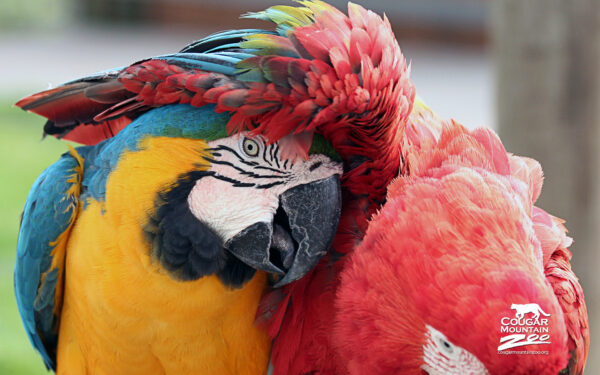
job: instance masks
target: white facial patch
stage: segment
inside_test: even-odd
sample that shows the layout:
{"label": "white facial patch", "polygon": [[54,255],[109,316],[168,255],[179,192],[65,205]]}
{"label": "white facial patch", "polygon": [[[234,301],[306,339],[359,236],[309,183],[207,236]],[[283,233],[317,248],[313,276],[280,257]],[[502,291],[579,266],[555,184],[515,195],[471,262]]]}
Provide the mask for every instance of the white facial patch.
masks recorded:
{"label": "white facial patch", "polygon": [[451,343],[441,332],[426,324],[427,332],[427,341],[423,348],[423,358],[425,363],[420,367],[430,375],[489,375],[489,373],[481,361],[478,360],[475,355],[462,348]]}
{"label": "white facial patch", "polygon": [[287,190],[296,186],[327,178],[335,174],[342,175],[342,165],[323,155],[312,155],[306,160],[299,158],[293,161],[282,159],[278,143],[268,144],[261,136],[250,137],[245,133],[209,142],[212,158],[209,175],[199,179],[188,196],[188,203],[191,211],[199,220],[208,225],[226,242],[244,229],[255,223],[262,222],[271,223],[279,204],[279,196]]}

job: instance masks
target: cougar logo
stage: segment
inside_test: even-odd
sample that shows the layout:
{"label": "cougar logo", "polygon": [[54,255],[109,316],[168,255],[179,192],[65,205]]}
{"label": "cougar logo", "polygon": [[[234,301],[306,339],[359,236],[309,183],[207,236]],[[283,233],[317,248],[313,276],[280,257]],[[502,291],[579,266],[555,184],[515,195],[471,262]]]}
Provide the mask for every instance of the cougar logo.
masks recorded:
{"label": "cougar logo", "polygon": [[530,313],[534,314],[533,318],[537,320],[540,316],[540,314],[547,317],[551,315],[546,313],[545,313],[538,304],[532,303],[530,304],[512,304],[510,308],[516,310],[515,317],[519,319],[523,318],[525,314]]}
{"label": "cougar logo", "polygon": [[[550,315],[543,311],[537,303],[530,303],[528,304],[512,304],[510,309],[516,312],[514,317],[505,316],[500,319],[500,331],[501,335],[498,348],[499,353],[504,354],[523,354],[519,351],[509,351],[509,349],[525,346],[534,345],[551,344],[549,319],[545,318],[540,318],[540,316],[549,317]],[[536,353],[536,351],[525,351],[524,354],[531,354]],[[540,350],[540,354],[548,354],[548,351]],[[530,318],[525,317],[528,314],[533,314]]]}

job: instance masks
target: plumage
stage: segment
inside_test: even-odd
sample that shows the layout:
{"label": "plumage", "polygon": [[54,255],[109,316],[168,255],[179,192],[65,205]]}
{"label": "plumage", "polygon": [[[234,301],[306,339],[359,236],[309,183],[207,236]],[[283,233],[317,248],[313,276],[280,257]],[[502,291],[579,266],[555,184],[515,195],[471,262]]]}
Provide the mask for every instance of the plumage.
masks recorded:
{"label": "plumage", "polygon": [[[372,220],[364,240],[356,249],[341,273],[342,282],[337,294],[335,344],[339,352],[347,374],[421,374],[423,370],[430,374],[557,374],[567,367],[566,374],[582,374],[590,338],[583,293],[576,277],[570,269],[568,247],[571,242],[561,221],[533,205],[541,192],[542,174],[539,164],[533,160],[508,154],[492,131],[480,129],[470,132],[453,122],[444,128],[438,141],[413,149],[409,175],[399,177],[388,189],[388,199],[381,211]],[[502,316],[515,317],[512,304],[539,304],[547,318],[550,338],[548,343],[514,347],[518,351],[547,351],[546,355],[500,355]],[[447,353],[448,363],[435,362],[430,351],[431,326],[462,359],[471,355],[469,363]]]}

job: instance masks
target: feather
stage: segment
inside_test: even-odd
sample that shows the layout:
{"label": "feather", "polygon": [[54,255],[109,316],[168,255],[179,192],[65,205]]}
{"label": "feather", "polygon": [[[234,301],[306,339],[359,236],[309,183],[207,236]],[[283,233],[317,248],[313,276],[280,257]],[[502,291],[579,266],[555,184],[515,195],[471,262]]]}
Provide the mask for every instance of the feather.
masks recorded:
{"label": "feather", "polygon": [[289,39],[279,35],[265,34],[254,34],[246,37],[244,41],[238,44],[240,47],[247,50],[253,50],[255,54],[264,55],[274,55],[298,58],[299,56],[293,45]]}
{"label": "feather", "polygon": [[[101,110],[125,97],[132,96],[125,91],[116,89],[112,79],[107,81],[97,82],[77,82],[39,93],[23,99],[15,104],[24,109],[46,117],[53,122],[55,127],[70,127],[75,126],[81,123],[89,123],[93,122],[93,115]],[[98,89],[92,90],[90,89],[98,85]],[[88,97],[86,93],[91,93],[93,97]],[[108,100],[111,98],[116,101]]]}
{"label": "feather", "polygon": [[232,48],[239,48],[239,43],[243,41],[247,37],[257,34],[266,35],[277,35],[273,32],[259,29],[244,29],[240,30],[232,30],[215,33],[197,41],[191,43],[179,51],[182,53],[200,53],[217,52],[224,49],[226,51]]}
{"label": "feather", "polygon": [[[121,117],[114,120],[106,120],[96,124],[91,125],[87,124],[82,124],[60,137],[63,139],[85,145],[94,145],[108,138],[113,137],[127,126],[132,120],[126,117]],[[50,134],[49,130],[45,130],[46,133]]]}
{"label": "feather", "polygon": [[60,160],[51,166],[36,180],[27,200],[19,233],[15,271],[15,293],[19,310],[29,338],[35,348],[41,355],[48,368],[56,369],[56,348],[58,337],[58,327],[60,323],[60,312],[63,300],[63,277],[66,246],[69,233],[77,217],[79,206],[79,197],[83,172],[83,160],[75,150],[71,149],[69,153],[62,156]]}

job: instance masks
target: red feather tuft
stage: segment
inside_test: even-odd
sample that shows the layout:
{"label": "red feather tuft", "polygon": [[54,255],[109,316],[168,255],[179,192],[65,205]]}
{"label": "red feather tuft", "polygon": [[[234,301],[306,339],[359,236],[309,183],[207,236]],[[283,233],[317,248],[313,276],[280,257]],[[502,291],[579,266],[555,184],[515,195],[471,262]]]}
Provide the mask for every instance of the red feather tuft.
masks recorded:
{"label": "red feather tuft", "polygon": [[86,145],[94,145],[106,139],[114,136],[127,126],[132,121],[125,117],[121,117],[113,120],[107,120],[99,124],[89,125],[84,124],[75,128],[64,136],[63,139],[74,142]]}
{"label": "red feather tuft", "polygon": [[[93,123],[93,116],[111,106],[112,103],[116,103],[130,96],[123,91],[115,90],[111,85],[98,85],[92,92],[90,88],[94,87],[91,83],[85,82],[80,82],[62,86],[35,94],[18,101],[16,105],[24,109],[45,117],[52,121],[58,135],[62,136],[61,127],[66,131],[80,123]],[[85,93],[91,93],[93,97],[88,97]]]}

